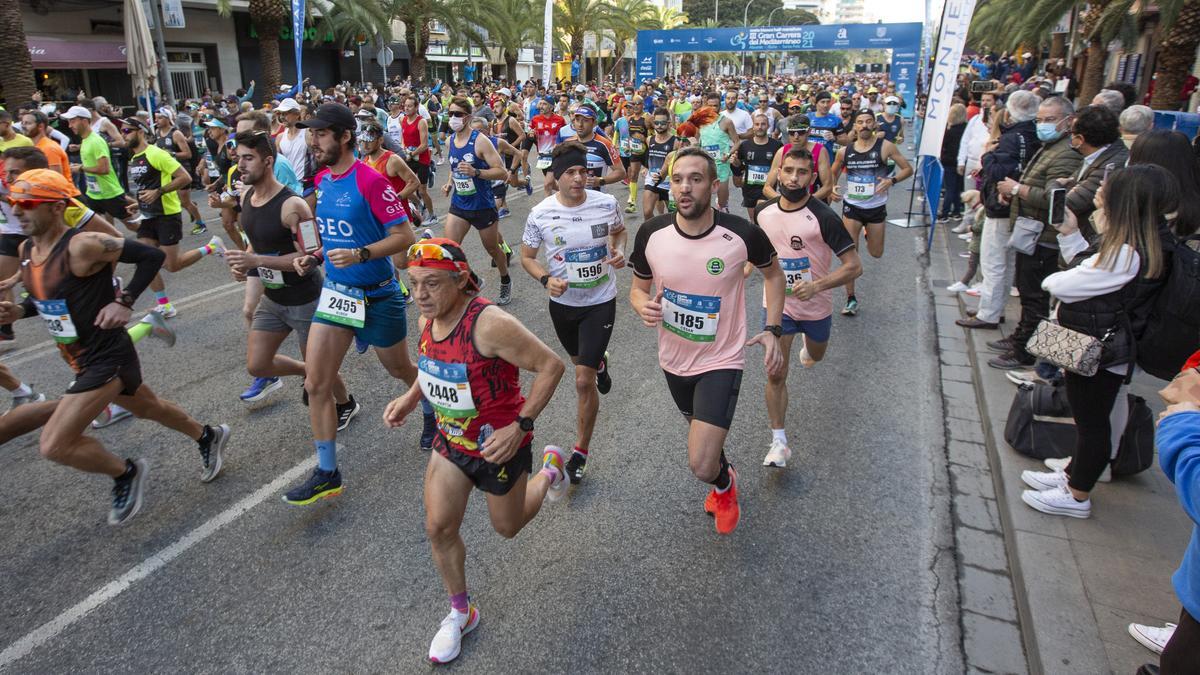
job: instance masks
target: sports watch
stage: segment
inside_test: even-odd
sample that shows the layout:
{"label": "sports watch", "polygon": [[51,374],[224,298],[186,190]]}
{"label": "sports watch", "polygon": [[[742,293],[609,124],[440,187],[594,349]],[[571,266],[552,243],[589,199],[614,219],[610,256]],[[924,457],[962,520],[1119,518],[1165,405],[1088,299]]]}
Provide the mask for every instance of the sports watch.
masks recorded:
{"label": "sports watch", "polygon": [[783,331],[782,326],[778,325],[765,325],[763,330],[772,334],[777,338],[781,338]]}
{"label": "sports watch", "polygon": [[358,254],[360,262],[364,262],[368,261],[371,257],[371,253],[368,247],[365,246],[358,249]]}
{"label": "sports watch", "polygon": [[534,431],[534,419],[529,417],[518,416],[516,420],[521,431],[528,433]]}

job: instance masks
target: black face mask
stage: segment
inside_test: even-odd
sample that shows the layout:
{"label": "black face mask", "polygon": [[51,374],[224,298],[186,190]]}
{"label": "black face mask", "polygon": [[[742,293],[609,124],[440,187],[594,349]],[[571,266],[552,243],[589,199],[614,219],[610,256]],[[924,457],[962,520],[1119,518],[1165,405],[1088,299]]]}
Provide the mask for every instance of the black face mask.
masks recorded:
{"label": "black face mask", "polygon": [[786,199],[791,202],[796,203],[803,201],[809,193],[807,186],[795,188],[790,188],[781,183],[778,188],[778,192]]}

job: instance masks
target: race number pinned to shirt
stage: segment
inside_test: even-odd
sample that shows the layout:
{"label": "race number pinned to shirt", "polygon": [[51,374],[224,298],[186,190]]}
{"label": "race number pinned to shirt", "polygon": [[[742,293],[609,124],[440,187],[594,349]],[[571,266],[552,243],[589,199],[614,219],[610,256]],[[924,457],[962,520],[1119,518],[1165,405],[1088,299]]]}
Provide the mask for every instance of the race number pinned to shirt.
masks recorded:
{"label": "race number pinned to shirt", "polygon": [[846,199],[850,201],[865,201],[870,199],[875,196],[876,180],[875,175],[858,175],[852,174],[847,176],[847,188]]}
{"label": "race number pinned to shirt", "polygon": [[99,185],[98,176],[85,172],[86,191],[92,193],[99,192]]}
{"label": "race number pinned to shirt", "polygon": [[646,146],[644,141],[640,139],[630,137],[628,143],[629,153],[633,155],[638,155],[643,154],[646,150]]}
{"label": "race number pinned to shirt", "polygon": [[747,172],[745,180],[745,184],[750,185],[764,185],[769,171],[771,167],[765,166],[748,165]]}
{"label": "race number pinned to shirt", "polygon": [[286,284],[284,283],[282,272],[274,269],[263,267],[258,267],[258,273],[261,281],[266,289],[277,289],[284,288]]}
{"label": "race number pinned to shirt", "polygon": [[423,394],[437,412],[443,416],[458,420],[474,418],[478,415],[471,391],[466,364],[442,362],[423,355],[418,358],[418,380]]}
{"label": "race number pinned to shirt", "polygon": [[536,165],[536,169],[543,170],[548,169],[552,163],[552,157],[545,155],[539,155]]}
{"label": "race number pinned to shirt", "polygon": [[350,327],[359,328],[363,327],[365,323],[365,294],[363,289],[340,284],[327,278],[324,282],[315,316],[330,322]]}
{"label": "race number pinned to shirt", "polygon": [[663,314],[663,324],[665,329],[685,339],[697,342],[714,342],[719,320],[721,298],[716,296],[688,295],[664,288],[662,308]]}
{"label": "race number pinned to shirt", "polygon": [[455,171],[452,175],[454,190],[458,196],[463,197],[474,195],[476,191],[474,180],[470,177]]}
{"label": "race number pinned to shirt", "polygon": [[62,299],[54,299],[50,300],[34,300],[35,307],[43,320],[50,334],[55,341],[61,344],[70,344],[78,341],[79,337],[75,326],[70,316],[66,301]]}
{"label": "race number pinned to shirt", "polygon": [[607,245],[602,245],[593,247],[568,250],[563,253],[568,275],[568,288],[591,288],[599,285],[608,279],[608,266],[604,261],[607,257]]}
{"label": "race number pinned to shirt", "polygon": [[811,266],[809,257],[801,257],[799,258],[780,258],[779,260],[782,268],[785,274],[785,294],[790,295],[793,293],[792,288],[797,281],[812,282]]}
{"label": "race number pinned to shirt", "polygon": [[719,157],[721,148],[720,145],[705,145],[701,148],[715,160],[720,161],[720,157]]}

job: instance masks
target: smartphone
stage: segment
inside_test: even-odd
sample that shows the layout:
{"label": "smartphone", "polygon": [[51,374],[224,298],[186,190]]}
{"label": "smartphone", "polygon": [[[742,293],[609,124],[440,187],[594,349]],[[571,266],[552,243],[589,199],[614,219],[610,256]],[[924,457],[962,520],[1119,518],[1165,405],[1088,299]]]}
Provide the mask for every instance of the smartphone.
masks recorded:
{"label": "smartphone", "polygon": [[993,91],[995,88],[994,82],[990,80],[981,80],[977,81],[971,81],[970,88],[971,93],[985,93]]}
{"label": "smartphone", "polygon": [[1065,203],[1067,191],[1066,188],[1054,188],[1049,193],[1049,215],[1048,222],[1052,227],[1056,227],[1064,222],[1065,218]]}

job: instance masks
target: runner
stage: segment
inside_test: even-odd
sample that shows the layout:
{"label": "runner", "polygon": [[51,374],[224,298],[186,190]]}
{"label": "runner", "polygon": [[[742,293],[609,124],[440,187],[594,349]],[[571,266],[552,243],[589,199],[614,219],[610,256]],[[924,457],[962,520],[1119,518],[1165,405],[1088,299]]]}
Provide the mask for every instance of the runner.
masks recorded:
{"label": "runner", "polygon": [[656,108],[653,114],[653,137],[649,139],[647,153],[647,173],[642,207],[643,219],[648,220],[655,215],[665,212],[670,201],[670,177],[666,167],[667,158],[680,145],[678,136],[671,132],[671,113],[666,108]]}
{"label": "runner", "polygon": [[900,100],[897,96],[887,96],[884,101],[883,112],[876,115],[876,119],[878,128],[877,135],[898,146],[904,142],[903,126],[903,118],[899,116]]}
{"label": "runner", "polygon": [[[158,398],[142,381],[138,357],[124,328],[136,298],[145,289],[165,259],[164,253],[142,244],[97,233],[86,233],[68,226],[63,217],[68,201],[79,193],[72,183],[53,170],[40,169],[24,172],[10,187],[15,213],[30,240],[22,244],[22,283],[30,295],[21,305],[0,301],[0,321],[7,322],[39,314],[76,376],[45,425],[40,438],[40,453],[48,459],[86,472],[107,474],[114,479],[109,524],[119,525],[134,517],[142,505],[147,466],[144,460],[121,459],[104,448],[98,441],[83,434],[87,427],[108,403],[116,401],[139,417],[153,420],[197,440],[202,462],[201,482],[210,482],[218,476],[223,466],[223,453],[230,434],[229,426],[203,426],[174,403]],[[115,298],[111,271],[117,261],[137,266],[133,277]]]}
{"label": "runner", "polygon": [[547,197],[554,194],[553,177],[550,171],[551,161],[551,153],[558,139],[560,129],[568,125],[566,120],[560,115],[553,112],[553,102],[548,96],[537,101],[538,114],[531,119],[531,126],[535,138],[537,153],[536,168],[542,171],[544,182],[544,193]]}
{"label": "runner", "polygon": [[[832,323],[832,289],[845,284],[861,274],[862,266],[855,246],[837,213],[810,193],[809,186],[814,176],[812,154],[798,144],[782,155],[779,188],[782,196],[765,204],[758,212],[758,224],[771,241],[785,275],[785,298],[780,344],[784,367],[777,373],[768,375],[765,398],[773,436],[763,466],[784,467],[791,455],[785,431],[785,418],[788,402],[787,378],[792,344],[797,334],[803,335],[799,358],[801,365],[807,368],[822,360],[827,349]],[[842,264],[834,271],[832,264],[835,255]],[[747,275],[753,271],[748,264],[744,269]],[[764,293],[764,316],[768,299]]]}
{"label": "runner", "polygon": [[[733,123],[729,118],[719,116],[716,108],[708,105],[694,112],[688,121],[699,129],[699,146],[714,159],[718,179],[717,208],[728,214],[729,186],[732,173],[729,161],[733,148],[737,145],[739,138]],[[715,94],[709,97],[710,102],[718,98]]]}
{"label": "runner", "polygon": [[[524,143],[525,135],[523,123],[518,116],[520,111],[498,101],[497,106],[497,116],[493,123],[490,131],[484,130],[497,147],[497,151],[504,160],[507,170],[505,179],[493,182],[493,191],[500,219],[509,217],[511,213],[507,207],[506,196],[508,186],[527,187],[531,194],[531,184],[520,180],[518,175],[520,156],[520,148]],[[506,256],[511,260],[511,255]]]}
{"label": "runner", "polygon": [[[434,204],[427,186],[431,177],[431,167],[430,138],[428,122],[420,115],[418,98],[408,95],[403,98],[404,113],[397,122],[400,129],[401,142],[407,153],[406,162],[417,178],[416,189],[424,224],[428,226],[436,225],[438,218],[434,209]],[[393,123],[389,117],[389,130]]]}
{"label": "runner", "polygon": [[312,188],[314,172],[309,153],[309,136],[308,131],[297,126],[304,112],[302,107],[295,99],[285,98],[275,110],[275,119],[283,122],[283,127],[276,137],[277,154],[285,157],[299,179],[304,190]]}
{"label": "runner", "polygon": [[623,181],[626,175],[624,167],[620,161],[617,149],[609,139],[595,130],[598,112],[593,103],[581,103],[574,111],[571,125],[562,127],[559,132],[559,142],[572,138],[584,144],[588,149],[588,168],[589,172],[588,189],[603,191],[603,186]]}
{"label": "runner", "polygon": [[[384,414],[385,425],[399,427],[424,399],[437,409],[436,451],[430,455],[424,488],[427,532],[435,562],[450,599],[451,609],[430,644],[429,661],[444,664],[459,656],[463,636],[477,626],[481,615],[468,596],[465,570],[466,548],[459,532],[473,486],[486,493],[491,526],[503,537],[512,538],[537,515],[547,495],[553,502],[562,498],[568,485],[560,449],[546,446],[538,473],[527,480],[524,475],[532,472],[532,436],[534,421],[548,403],[565,369],[561,359],[516,319],[477,295],[481,281],[470,269],[465,255],[454,240],[437,238],[420,242],[409,248],[409,275],[420,312],[419,385],[388,404]],[[521,395],[520,371],[534,373],[527,400]]]}
{"label": "runner", "polygon": [[[126,222],[137,225],[136,235],[139,241],[162,250],[167,255],[163,268],[173,273],[189,267],[209,255],[225,253],[225,245],[219,236],[214,235],[205,246],[179,254],[178,245],[182,238],[181,204],[176,191],[191,182],[191,177],[175,158],[162,148],[149,144],[151,129],[136,116],[122,120],[122,130],[130,156],[127,169],[129,186],[136,196],[139,203],[128,205],[128,212],[133,217]],[[176,317],[177,311],[171,304],[160,274],[150,283],[157,299],[157,310],[166,318]]]}
{"label": "runner", "polygon": [[830,111],[833,96],[827,91],[821,91],[815,95],[815,110],[807,112],[811,128],[815,131],[814,136],[817,141],[822,143],[826,152],[832,157],[837,151],[837,144],[844,141],[849,142],[848,130],[843,126],[841,117],[836,113]]}
{"label": "runner", "polygon": [[456,96],[448,107],[450,127],[454,132],[449,141],[450,179],[443,188],[443,194],[452,195],[445,230],[447,237],[461,243],[471,227],[477,230],[484,247],[498,268],[500,276],[500,292],[497,304],[502,306],[510,303],[512,290],[508,266],[508,258],[500,243],[498,220],[492,189],[492,181],[505,179],[507,173],[500,155],[486,135],[473,128],[470,122],[473,105],[469,99]]}
{"label": "runner", "polygon": [[[844,194],[835,187],[832,198],[836,201],[844,198],[843,217],[845,225],[856,245],[865,227],[868,253],[875,258],[883,256],[886,227],[886,208],[889,188],[912,175],[912,169],[895,144],[876,136],[876,117],[870,110],[859,110],[853,117],[854,142],[838,150],[831,172],[837,178],[844,169],[847,174],[847,185]],[[855,285],[852,279],[846,284],[847,302],[841,313],[847,316],[857,315],[859,302],[855,294]],[[896,172],[892,175],[889,159],[896,164]]]}
{"label": "runner", "polygon": [[46,155],[50,168],[63,174],[69,181],[73,180],[71,175],[69,159],[62,145],[47,135],[53,130],[49,126],[49,119],[46,114],[40,110],[26,111],[22,116],[22,128],[34,145]]}
{"label": "runner", "polygon": [[405,207],[405,213],[411,217],[411,207],[408,200],[423,186],[418,175],[413,172],[411,164],[403,160],[401,156],[385,149],[383,144],[384,130],[377,122],[371,120],[363,123],[359,129],[357,136],[357,149],[362,160],[387,179]]}
{"label": "runner", "polygon": [[[635,276],[629,296],[634,309],[647,327],[658,327],[659,360],[675,403],[688,422],[688,455],[690,468],[696,477],[715,486],[705,501],[705,511],[714,515],[717,533],[730,534],[740,519],[735,474],[722,449],[734,414],[745,361],[745,345],[763,344],[767,375],[779,374],[783,364],[779,343],[784,296],[784,276],[768,236],[742,219],[713,209],[710,201],[718,179],[715,161],[701,148],[680,149],[671,172],[671,189],[679,211],[650,219],[639,228],[630,260]],[[747,343],[742,265],[748,262],[762,270],[767,297],[767,327]],[[658,293],[651,294],[652,282]]]}
{"label": "runner", "polygon": [[[155,127],[153,140],[155,145],[168,152],[183,168],[192,165],[192,146],[181,131],[175,127],[175,112],[168,107],[161,107],[156,112],[154,116]],[[192,182],[190,173],[187,185],[177,188],[176,193],[183,209],[187,210],[193,222],[203,222],[198,209],[189,197],[189,189]]]}
{"label": "runner", "polygon": [[[72,131],[81,138],[80,149],[81,163],[71,167],[73,173],[82,172],[85,178],[87,201],[93,210],[117,222],[128,218],[128,206],[133,200],[127,198],[121,186],[112,161],[109,146],[101,136],[93,130],[90,111],[80,106],[74,106],[60,117],[67,120]],[[7,278],[11,271],[0,271],[0,278]]]}
{"label": "runner", "polygon": [[810,125],[807,115],[797,113],[784,122],[787,142],[775,155],[763,191],[765,197],[769,200],[780,196],[776,189],[782,156],[794,146],[801,147],[808,150],[813,157],[816,171],[809,188],[814,197],[828,204],[836,184],[831,171],[831,157],[822,142],[810,140]]}
{"label": "runner", "polygon": [[[575,387],[577,395],[577,440],[566,468],[571,484],[582,481],[599,406],[598,392],[607,395],[612,385],[606,349],[615,323],[616,301],[615,270],[625,267],[624,250],[627,234],[615,197],[587,189],[586,147],[576,141],[567,141],[554,149],[552,168],[561,191],[546,198],[531,210],[524,232],[521,263],[525,270],[547,290],[550,297],[549,313],[559,339],[575,366]],[[546,267],[536,257],[544,244],[546,248]]]}
{"label": "runner", "polygon": [[[247,251],[233,250],[227,252],[225,258],[237,280],[244,281],[249,270],[256,270],[265,292],[255,308],[247,345],[247,369],[253,378],[266,380],[265,385],[243,394],[240,399],[248,403],[258,401],[282,386],[282,376],[305,377],[305,363],[279,354],[278,350],[289,333],[295,330],[302,359],[306,353],[308,335],[322,289],[322,275],[316,271],[303,277],[294,272],[294,260],[306,253],[304,246],[316,251],[315,224],[309,204],[276,179],[273,168],[277,153],[267,133],[244,130],[236,135],[236,156],[242,181],[247,187],[241,198],[240,224],[251,243]],[[348,393],[340,375],[335,375],[332,388],[338,419],[337,431],[343,431],[361,407]]]}
{"label": "runner", "polygon": [[767,115],[756,112],[752,119],[752,139],[740,142],[732,158],[732,165],[744,168],[742,182],[743,207],[747,209],[749,220],[754,224],[757,204],[763,199],[763,190],[775,156],[783,145],[769,136],[770,122]]}
{"label": "runner", "polygon": [[302,277],[314,270],[323,255],[325,277],[307,341],[305,388],[309,395],[310,415],[318,464],[310,478],[283,496],[289,504],[304,505],[342,493],[342,478],[337,464],[336,433],[339,421],[335,395],[341,364],[354,338],[374,346],[377,357],[391,375],[413,386],[417,373],[407,351],[405,305],[390,256],[405,250],[414,240],[402,203],[386,179],[353,156],[355,121],[348,107],[334,102],[321,105],[313,117],[298,124],[310,130],[314,160],[322,169],[315,178],[316,191],[310,196],[324,249],[295,259],[294,268]]}
{"label": "runner", "polygon": [[630,195],[625,209],[625,213],[634,213],[636,207],[638,182],[643,168],[647,163],[648,139],[647,121],[641,97],[633,96],[625,107],[626,113],[617,123],[618,127],[624,129],[620,138],[621,148],[624,152],[622,160],[626,164],[627,174],[626,179],[629,185]]}

